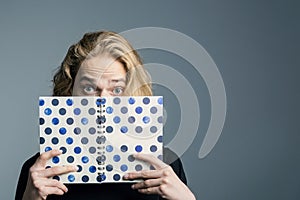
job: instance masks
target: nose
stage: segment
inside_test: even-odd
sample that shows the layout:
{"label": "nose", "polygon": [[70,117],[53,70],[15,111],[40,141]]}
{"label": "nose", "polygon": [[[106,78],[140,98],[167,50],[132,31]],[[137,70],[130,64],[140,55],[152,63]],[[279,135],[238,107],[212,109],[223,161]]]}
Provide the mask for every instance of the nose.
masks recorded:
{"label": "nose", "polygon": [[112,96],[109,92],[108,90],[104,89],[100,92],[100,97],[105,97]]}

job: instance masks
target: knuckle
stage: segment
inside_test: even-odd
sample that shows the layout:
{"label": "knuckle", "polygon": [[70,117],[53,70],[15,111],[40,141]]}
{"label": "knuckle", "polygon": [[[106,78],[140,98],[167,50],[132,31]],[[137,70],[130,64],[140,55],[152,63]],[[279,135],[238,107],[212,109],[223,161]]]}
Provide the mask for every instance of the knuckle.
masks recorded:
{"label": "knuckle", "polygon": [[149,187],[151,185],[151,181],[149,180],[145,180],[144,182],[144,186],[147,187]]}
{"label": "knuckle", "polygon": [[161,193],[161,194],[165,194],[166,192],[166,186],[165,185],[161,185],[160,184],[159,189]]}
{"label": "knuckle", "polygon": [[163,184],[169,184],[169,182],[170,182],[168,178],[163,178],[162,181]]}
{"label": "knuckle", "polygon": [[36,179],[37,178],[39,173],[36,171],[32,171],[31,173],[31,177],[32,179]]}
{"label": "knuckle", "polygon": [[163,171],[163,176],[170,176],[171,172],[170,174],[170,170],[166,169],[164,170]]}
{"label": "knuckle", "polygon": [[150,174],[146,171],[142,171],[141,174],[141,176],[146,177]]}

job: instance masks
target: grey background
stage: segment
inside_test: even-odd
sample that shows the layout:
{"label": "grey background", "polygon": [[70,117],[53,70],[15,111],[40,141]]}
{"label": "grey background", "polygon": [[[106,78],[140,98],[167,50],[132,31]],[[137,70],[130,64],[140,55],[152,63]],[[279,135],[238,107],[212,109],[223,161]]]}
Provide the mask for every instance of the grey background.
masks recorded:
{"label": "grey background", "polygon": [[[266,1],[232,1],[201,0],[197,1],[111,1],[0,1],[0,58],[1,64],[0,83],[1,138],[0,142],[1,166],[0,176],[1,184],[0,199],[13,199],[19,172],[23,162],[38,151],[38,116],[37,103],[38,95],[51,95],[51,78],[56,68],[62,60],[69,46],[80,39],[85,32],[106,29],[119,32],[138,27],[151,26],[165,27],[179,31],[193,38],[205,48],[218,66],[226,88],[228,105],[227,116],[222,134],[215,148],[205,159],[199,160],[197,155],[210,119],[210,102],[206,86],[200,75],[196,73],[186,61],[171,53],[155,50],[144,50],[140,52],[145,62],[156,62],[172,66],[186,76],[197,92],[201,109],[201,122],[198,134],[192,145],[182,157],[190,188],[194,191],[198,199],[212,200],[225,199],[239,199],[243,200],[262,199],[286,199],[293,200],[300,199],[300,163],[299,104],[300,100],[299,89],[300,58],[299,39],[300,31],[299,27],[300,5],[298,0]],[[163,93],[166,97],[165,103],[169,110],[166,131],[166,142],[171,140],[178,127],[180,111],[173,109],[178,103],[174,94],[166,88],[158,86],[154,89],[157,95]]]}

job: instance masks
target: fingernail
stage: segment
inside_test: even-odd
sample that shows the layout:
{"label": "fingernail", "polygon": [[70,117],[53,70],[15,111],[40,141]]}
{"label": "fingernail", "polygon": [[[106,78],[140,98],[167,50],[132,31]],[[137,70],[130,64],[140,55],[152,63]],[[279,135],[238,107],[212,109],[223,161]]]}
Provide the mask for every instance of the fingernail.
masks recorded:
{"label": "fingernail", "polygon": [[126,179],[130,176],[127,174],[126,174],[122,177],[125,179]]}
{"label": "fingernail", "polygon": [[79,167],[78,166],[74,166],[74,170],[77,171],[79,170]]}
{"label": "fingernail", "polygon": [[61,150],[58,151],[62,154],[64,152]]}
{"label": "fingernail", "polygon": [[131,188],[134,189],[135,189],[135,185],[132,185]]}

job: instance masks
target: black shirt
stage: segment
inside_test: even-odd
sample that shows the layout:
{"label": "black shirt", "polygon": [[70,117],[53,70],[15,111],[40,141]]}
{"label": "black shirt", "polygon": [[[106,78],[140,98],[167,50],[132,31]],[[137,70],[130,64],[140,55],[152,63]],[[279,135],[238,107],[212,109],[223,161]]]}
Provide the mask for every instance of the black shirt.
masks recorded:
{"label": "black shirt", "polygon": [[[94,199],[103,200],[107,199],[114,200],[130,200],[134,199],[149,200],[159,200],[164,199],[156,195],[148,195],[142,194],[135,190],[131,189],[132,183],[104,183],[100,184],[66,184],[68,192],[63,195],[50,195],[46,198],[52,200],[59,200],[57,199],[66,200],[79,200],[83,199],[94,200]],[[15,200],[21,200],[25,191],[30,167],[34,164],[36,160],[39,156],[39,152],[23,164],[18,183],[15,198]],[[163,153],[164,157],[164,162],[170,165],[174,171],[183,183],[187,184],[185,175],[182,164],[180,160],[175,153],[168,149],[169,148],[165,148]]]}

